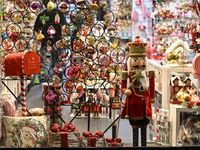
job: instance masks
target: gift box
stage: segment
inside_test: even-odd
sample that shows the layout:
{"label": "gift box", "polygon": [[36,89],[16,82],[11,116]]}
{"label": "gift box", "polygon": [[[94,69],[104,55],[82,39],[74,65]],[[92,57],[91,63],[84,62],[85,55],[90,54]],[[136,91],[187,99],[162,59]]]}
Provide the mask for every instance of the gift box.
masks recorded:
{"label": "gift box", "polygon": [[81,147],[105,147],[105,141],[104,134],[102,132],[98,131],[95,132],[93,136],[89,131],[85,131],[87,132],[83,132],[81,139]]}
{"label": "gift box", "polygon": [[106,138],[105,143],[105,147],[123,147],[123,142],[121,138],[115,138],[113,141],[112,138]]}
{"label": "gift box", "polygon": [[80,147],[80,133],[73,124],[69,123],[65,123],[64,127],[62,128],[56,123],[52,125],[51,126],[51,131],[49,133],[49,143],[50,147],[56,148],[57,147]]}

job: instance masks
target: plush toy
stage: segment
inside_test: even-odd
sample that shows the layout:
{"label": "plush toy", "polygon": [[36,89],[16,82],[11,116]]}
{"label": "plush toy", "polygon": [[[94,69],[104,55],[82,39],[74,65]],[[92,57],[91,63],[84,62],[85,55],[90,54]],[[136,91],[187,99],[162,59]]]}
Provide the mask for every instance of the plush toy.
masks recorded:
{"label": "plush toy", "polygon": [[[138,146],[138,129],[140,126],[141,130],[141,144],[142,146],[146,146],[146,128],[152,115],[151,108],[151,103],[155,103],[155,87],[154,72],[152,71],[149,72],[149,89],[148,91],[148,86],[145,68],[146,70],[146,47],[147,43],[144,43],[140,38],[140,36],[136,36],[136,38],[131,42],[133,43],[129,43],[129,58],[127,63],[128,69],[128,71],[122,71],[121,78],[121,92],[125,94],[127,96],[124,107],[121,114],[121,118],[124,119],[129,119],[130,124],[132,125],[134,138],[133,136],[133,146]],[[128,89],[127,86],[127,79],[129,78],[130,83]]]}

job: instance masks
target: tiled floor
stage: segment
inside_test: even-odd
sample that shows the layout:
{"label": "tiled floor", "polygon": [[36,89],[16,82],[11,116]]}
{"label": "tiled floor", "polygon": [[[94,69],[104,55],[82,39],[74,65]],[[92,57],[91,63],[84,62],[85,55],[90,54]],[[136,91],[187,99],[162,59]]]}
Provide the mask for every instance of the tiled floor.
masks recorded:
{"label": "tiled floor", "polygon": [[[43,108],[43,101],[41,96],[42,94],[42,86],[40,85],[36,85],[32,86],[26,97],[27,101],[27,109],[38,107]],[[122,138],[122,139],[124,142],[124,146],[128,146],[126,147],[132,146],[132,129],[130,125],[129,126],[129,121],[125,119],[120,119],[119,129],[118,133],[118,137]],[[109,119],[95,119],[91,118],[90,127],[90,132],[93,133],[97,130],[104,132],[103,131],[113,122]],[[88,119],[83,118],[81,119],[75,119],[72,123],[79,129],[80,133],[83,133],[85,131],[87,131],[88,125]],[[62,115],[64,116],[62,116],[65,121],[65,122],[69,122],[71,119],[70,115],[71,111],[71,110],[70,106],[63,106]],[[112,128],[111,128],[105,133],[105,137],[112,137]],[[147,127],[147,139],[149,139],[149,131]],[[160,145],[154,144],[148,144],[148,146],[158,146]],[[158,104],[153,104],[156,105],[160,105]]]}

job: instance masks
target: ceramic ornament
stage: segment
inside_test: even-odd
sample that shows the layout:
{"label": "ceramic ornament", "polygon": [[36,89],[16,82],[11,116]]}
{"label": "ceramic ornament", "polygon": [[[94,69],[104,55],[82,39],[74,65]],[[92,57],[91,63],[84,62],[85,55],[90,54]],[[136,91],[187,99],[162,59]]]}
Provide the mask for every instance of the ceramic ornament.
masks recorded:
{"label": "ceramic ornament", "polygon": [[131,18],[133,22],[133,29],[135,32],[135,22],[138,21],[139,16],[138,12],[134,10],[131,14]]}
{"label": "ceramic ornament", "polygon": [[54,8],[54,3],[50,0],[47,5],[47,11],[49,12],[53,10]]}
{"label": "ceramic ornament", "polygon": [[40,9],[41,7],[41,5],[37,2],[33,2],[30,7],[34,10]]}
{"label": "ceramic ornament", "polygon": [[50,38],[55,38],[52,36],[56,34],[56,32],[55,28],[51,25],[48,29],[47,32],[50,36]]}
{"label": "ceramic ornament", "polygon": [[68,6],[66,5],[68,4],[64,3],[58,8],[60,8],[62,13],[66,13],[67,11]]}
{"label": "ceramic ornament", "polygon": [[55,15],[55,24],[59,24],[60,22],[60,17],[58,13]]}

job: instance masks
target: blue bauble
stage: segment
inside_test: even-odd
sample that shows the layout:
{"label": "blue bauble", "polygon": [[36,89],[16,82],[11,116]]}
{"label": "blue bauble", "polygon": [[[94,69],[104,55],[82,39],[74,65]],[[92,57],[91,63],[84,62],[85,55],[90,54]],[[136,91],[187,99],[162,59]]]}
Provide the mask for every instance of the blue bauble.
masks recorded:
{"label": "blue bauble", "polygon": [[196,56],[196,53],[192,51],[190,51],[186,53],[186,56],[187,60],[191,61],[192,62],[194,57]]}

